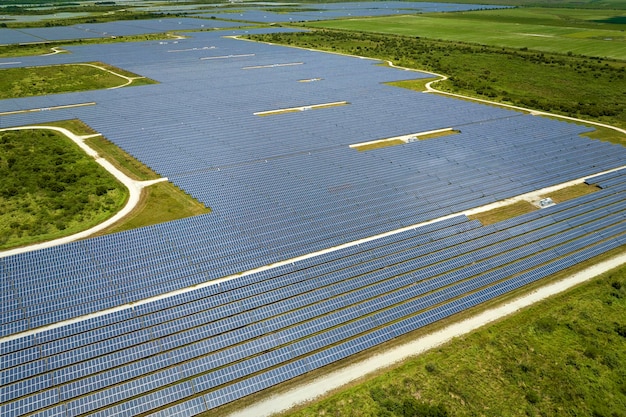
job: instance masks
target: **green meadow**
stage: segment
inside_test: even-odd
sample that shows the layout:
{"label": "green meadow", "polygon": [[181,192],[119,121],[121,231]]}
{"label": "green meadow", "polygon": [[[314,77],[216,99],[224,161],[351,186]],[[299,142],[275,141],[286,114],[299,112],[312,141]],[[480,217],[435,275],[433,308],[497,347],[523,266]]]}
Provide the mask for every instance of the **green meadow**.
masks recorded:
{"label": "green meadow", "polygon": [[418,15],[410,15],[326,21],[307,24],[308,26],[366,32],[373,32],[481,44],[500,47],[521,48],[547,52],[568,53],[597,57],[604,57],[616,59],[626,59],[626,13],[613,10],[583,10],[532,8],[513,9]]}

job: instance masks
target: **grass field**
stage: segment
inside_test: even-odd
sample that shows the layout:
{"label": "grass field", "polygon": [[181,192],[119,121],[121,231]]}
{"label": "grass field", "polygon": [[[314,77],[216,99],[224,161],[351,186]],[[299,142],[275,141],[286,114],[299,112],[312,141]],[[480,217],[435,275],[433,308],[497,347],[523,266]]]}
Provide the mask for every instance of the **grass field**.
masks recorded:
{"label": "grass field", "polygon": [[[557,9],[524,8],[486,11],[364,18],[308,23],[311,27],[394,34],[452,41],[457,41],[512,48],[525,48],[545,52],[568,53],[597,57],[605,57],[626,60],[626,15],[617,11],[604,11]],[[619,23],[607,23],[614,21]]]}
{"label": "grass field", "polygon": [[[68,64],[66,65],[59,65],[35,67],[9,68],[0,70],[0,99],[5,99],[82,91],[111,88],[125,84],[127,80],[107,71],[90,66],[77,64]],[[100,63],[90,63],[104,67],[114,72],[133,77],[140,77],[135,74],[131,74],[123,70]],[[137,84],[155,83],[147,79],[140,79]]]}
{"label": "grass field", "polygon": [[20,131],[0,132],[0,235],[0,248],[4,249],[52,239],[73,234],[102,222],[120,209],[128,198],[128,190],[66,137],[53,131],[37,130]]}
{"label": "grass field", "polygon": [[459,338],[436,350],[410,360],[398,367],[296,412],[285,414],[293,417],[334,416],[555,416],[626,416],[626,320],[623,313],[626,308],[626,268],[620,268],[581,286],[469,335]]}

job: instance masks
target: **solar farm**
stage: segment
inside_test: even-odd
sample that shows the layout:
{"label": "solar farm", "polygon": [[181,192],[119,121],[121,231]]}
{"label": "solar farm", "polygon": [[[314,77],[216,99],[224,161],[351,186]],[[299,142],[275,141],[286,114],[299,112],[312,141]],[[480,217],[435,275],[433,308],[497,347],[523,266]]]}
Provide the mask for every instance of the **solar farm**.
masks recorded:
{"label": "solar farm", "polygon": [[[432,76],[383,66],[379,61],[246,41],[229,37],[255,31],[230,30],[197,33],[176,41],[73,46],[68,54],[0,60],[2,67],[47,65],[100,60],[158,81],[156,85],[0,101],[0,114],[27,109],[62,109],[2,115],[2,128],[78,118],[214,211],[209,214],[0,258],[2,324],[0,338],[0,416],[190,416],[200,414],[364,351],[512,291],[626,244],[626,148],[587,138],[588,127],[511,110],[397,88],[385,83]],[[466,211],[581,178],[599,187],[599,191],[488,226],[467,217]],[[457,134],[361,152],[349,145],[449,128]],[[92,106],[62,107],[94,102]]]}

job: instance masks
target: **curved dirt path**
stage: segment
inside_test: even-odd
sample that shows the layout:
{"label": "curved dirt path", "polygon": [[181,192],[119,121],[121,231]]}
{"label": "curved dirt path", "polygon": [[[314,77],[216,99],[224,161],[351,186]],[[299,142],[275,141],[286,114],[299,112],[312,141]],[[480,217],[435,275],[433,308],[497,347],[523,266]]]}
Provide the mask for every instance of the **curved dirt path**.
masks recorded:
{"label": "curved dirt path", "polygon": [[129,214],[136,206],[140,200],[141,190],[145,187],[158,182],[167,181],[167,177],[149,181],[138,181],[132,179],[118,169],[105,159],[99,156],[97,152],[87,145],[83,140],[93,137],[101,136],[98,134],[79,136],[64,128],[53,126],[22,126],[18,127],[0,129],[0,132],[5,131],[28,130],[53,130],[61,133],[70,139],[80,147],[87,155],[91,156],[129,190],[129,197],[124,207],[113,216],[101,223],[91,228],[72,235],[48,241],[22,247],[6,250],[0,252],[0,258],[44,248],[55,246],[88,237],[112,225]]}

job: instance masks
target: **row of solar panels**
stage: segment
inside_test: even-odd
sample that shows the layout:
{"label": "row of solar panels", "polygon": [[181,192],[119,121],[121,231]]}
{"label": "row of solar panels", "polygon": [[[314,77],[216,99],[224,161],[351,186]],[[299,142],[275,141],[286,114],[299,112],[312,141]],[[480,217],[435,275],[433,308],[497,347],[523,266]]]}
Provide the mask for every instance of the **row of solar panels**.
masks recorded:
{"label": "row of solar panels", "polygon": [[[624,211],[626,204],[623,199],[623,188],[610,193],[603,192],[608,195],[603,199],[597,197],[602,194],[594,195],[594,198],[588,197],[584,198],[586,202],[585,206],[579,206],[576,204],[567,204],[570,208],[561,207],[557,206],[559,210],[553,209],[554,214],[548,211],[540,218],[542,220],[535,225],[538,229],[523,223],[515,228],[506,229],[507,233],[499,237],[500,239],[513,235],[518,235],[524,233],[523,237],[518,239],[519,243],[525,245],[522,253],[509,252],[502,255],[506,261],[495,262],[494,253],[487,252],[481,256],[486,256],[483,269],[479,269],[480,262],[476,263],[469,267],[472,272],[466,273],[461,273],[456,269],[461,266],[453,263],[447,268],[455,273],[448,273],[449,281],[447,282],[443,280],[444,275],[437,281],[432,281],[418,293],[423,294],[433,290],[460,280],[468,278],[477,274],[487,272],[492,269],[513,261],[522,260],[508,265],[504,268],[504,276],[499,273],[495,274],[496,278],[500,279],[508,275],[518,273],[546,262],[550,261],[556,257],[568,254],[572,251],[585,247],[593,243],[602,241],[613,236],[619,236],[623,234],[625,225],[624,218]],[[83,399],[69,404],[77,407],[86,407],[90,410],[97,406],[101,406],[110,400],[103,399],[103,394],[93,394],[91,400]],[[318,332],[320,328],[312,328],[305,324],[306,330],[301,333],[295,330],[287,331],[282,337],[275,334],[270,339],[278,340],[274,343],[284,342],[290,335],[295,340],[299,340],[301,336]],[[400,286],[415,282],[417,276],[406,276],[402,270],[394,272],[388,272],[385,278],[399,276],[393,274],[400,274],[400,283],[394,284]],[[214,378],[220,373],[217,374],[208,374],[195,380],[194,386],[201,386],[200,381],[213,381],[211,386],[219,386],[219,379]],[[481,257],[480,252],[474,252],[477,248],[470,243],[462,243],[455,248],[466,247],[467,253],[475,257]],[[554,224],[562,226],[560,228],[553,226],[546,226],[546,217],[555,217],[558,212],[562,217],[559,222]],[[191,342],[179,335],[173,338],[168,339],[175,344],[169,347],[172,347]],[[266,350],[268,341],[262,342],[255,340],[250,342],[258,347],[261,352]],[[268,328],[257,328],[255,332],[250,333],[250,337],[257,337],[267,333]],[[215,363],[212,359],[205,359],[201,362],[206,364],[201,369],[207,372],[206,363],[213,363],[210,368],[222,363],[217,358]],[[497,246],[498,250],[494,251],[500,253],[510,251],[512,248],[511,242],[507,245]],[[194,357],[194,353],[189,350],[186,356],[178,354],[178,361],[183,360],[188,360]],[[340,293],[350,294],[354,297],[359,292],[349,292],[354,290],[354,288],[348,287],[335,293]],[[347,314],[354,319],[360,317],[366,313],[359,309],[358,312]],[[231,354],[222,353],[216,355],[226,355],[232,360],[242,358],[241,354],[233,354],[233,356],[229,356]],[[486,244],[491,244],[499,242],[491,235],[487,235]],[[225,378],[229,381],[238,376],[243,376],[238,374],[225,373]],[[480,275],[474,279],[478,281],[486,279],[491,274],[493,279],[493,273],[488,273],[485,275]],[[251,324],[237,321],[230,324],[231,328],[237,328],[244,324]],[[327,305],[326,313],[331,313],[336,310],[337,305]],[[161,338],[161,342],[167,346],[167,342],[168,338],[163,339],[166,335],[157,333],[157,337]],[[197,330],[195,334],[206,338],[206,329],[202,330]],[[115,390],[108,393],[112,396],[106,398],[118,398],[119,393]],[[388,288],[383,287],[378,294],[387,293],[392,289],[398,287]],[[198,350],[205,353],[207,348],[208,345],[198,345]],[[384,298],[393,304],[398,300],[388,296]],[[553,248],[563,243],[559,253],[554,252]],[[254,359],[247,363],[254,368],[258,366]],[[534,242],[533,233],[539,233],[534,238],[541,238],[541,243]],[[379,301],[372,303],[372,308],[380,308]],[[361,295],[364,298],[370,298],[373,294],[366,293]],[[320,319],[320,323],[329,323],[329,318],[324,319]],[[436,275],[436,269],[426,276],[430,277]],[[302,349],[310,345],[309,341],[306,343],[302,342]],[[389,265],[389,259],[377,266]],[[241,336],[233,336],[237,342],[241,342]],[[436,248],[425,248],[426,253],[429,253]],[[372,282],[361,282],[360,285],[372,285]],[[373,323],[367,328],[372,328],[377,327],[378,323]],[[595,209],[594,211],[580,215],[586,210]],[[163,322],[163,317],[156,318],[156,322]],[[175,327],[169,331],[180,331],[181,328]],[[567,213],[577,215],[580,217],[568,217]],[[111,383],[119,383],[119,380],[115,380],[113,375]],[[450,289],[456,287],[449,287],[444,291],[460,291]],[[299,321],[303,318],[296,316],[293,320]],[[460,263],[467,266],[469,259]],[[365,291],[376,291],[373,286]],[[285,325],[293,325],[295,322],[289,321]],[[232,365],[235,369],[245,365]],[[530,255],[539,252],[531,258],[524,258]],[[269,299],[265,296],[265,302],[275,301]],[[358,271],[354,271],[346,276],[359,273]],[[302,304],[291,307],[294,308],[301,308]],[[75,360],[83,360],[86,358],[76,357]],[[469,289],[466,288],[458,294],[462,294]],[[438,300],[439,295],[433,295],[434,299]],[[414,306],[410,306],[410,311],[415,311]],[[347,326],[351,329],[357,328],[353,325]],[[248,355],[250,351],[243,349],[246,353],[244,356]],[[188,377],[194,374],[187,373],[183,374]],[[103,377],[99,377],[95,380],[103,381]],[[120,406],[120,410],[125,409],[127,406]],[[218,331],[223,331],[224,327],[219,327]],[[57,378],[64,379],[55,374],[55,381]],[[93,346],[89,349],[83,351],[87,352],[93,349]],[[616,202],[612,205],[607,205],[612,201]],[[428,298],[424,298],[419,302],[424,302]],[[79,369],[85,369],[84,363]],[[580,240],[577,241],[570,241],[572,238]],[[376,275],[384,273],[379,270]],[[85,383],[84,382],[75,384],[77,386]],[[585,201],[577,201],[578,205]],[[454,239],[460,238],[458,235],[452,238]],[[387,285],[393,281],[388,279]],[[411,293],[412,297],[416,296],[416,293]],[[4,378],[9,378],[10,372]],[[22,368],[19,373],[24,374]],[[176,357],[176,355],[171,355],[170,358]],[[528,229],[535,230],[531,233]],[[401,308],[409,308],[407,305]],[[331,321],[333,326],[337,324]],[[458,255],[455,251],[453,256]],[[85,403],[90,404],[89,406],[85,406]],[[445,271],[444,267],[438,266],[441,268]],[[173,381],[167,380],[169,384]],[[205,322],[206,318],[200,321]],[[69,415],[76,415],[71,412]],[[599,216],[601,220],[596,220]],[[325,285],[320,282],[320,286]],[[186,365],[188,370],[190,365]],[[555,231],[559,234],[554,235]],[[429,285],[435,285],[430,288]],[[133,384],[139,384],[138,381]],[[139,336],[137,339],[142,340]],[[458,284],[462,286],[466,284]],[[229,310],[231,314],[233,310]],[[236,352],[238,348],[234,348]],[[105,412],[113,412],[109,410]],[[602,230],[605,227],[609,228]],[[488,227],[485,229],[492,229]],[[479,285],[486,285],[482,283]],[[608,214],[609,216],[603,217]]]}
{"label": "row of solar panels", "polygon": [[[606,145],[592,143],[601,156],[594,156],[593,150],[580,151],[569,137],[562,141],[561,135],[582,132],[581,128],[530,117],[509,117],[506,121],[498,120],[498,128],[510,127],[519,140],[496,140],[498,149],[505,145],[516,147],[519,152],[493,166],[488,159],[475,150],[479,137],[458,135],[449,140],[442,139],[409,145],[415,152],[410,153],[403,149],[378,150],[375,158],[346,149],[333,149],[315,152],[310,160],[294,155],[271,160],[264,171],[257,163],[254,167],[239,166],[234,170],[186,178],[183,188],[214,206],[222,220],[214,222],[205,217],[204,233],[195,231],[194,243],[200,234],[216,242],[224,243],[221,248],[209,245],[204,238],[206,253],[193,252],[187,266],[183,257],[164,256],[149,262],[118,255],[119,261],[126,260],[136,271],[156,267],[166,261],[171,265],[158,277],[145,275],[137,280],[137,272],[113,273],[122,277],[126,275],[128,284],[107,294],[90,292],[79,286],[70,271],[77,277],[88,278],[93,288],[103,288],[108,279],[106,266],[95,271],[89,265],[91,256],[72,266],[60,259],[50,258],[52,251],[39,254],[56,269],[42,268],[35,263],[20,266],[23,272],[9,271],[16,276],[30,276],[20,280],[15,290],[8,289],[3,295],[8,301],[5,310],[18,311],[2,318],[11,324],[3,329],[5,334],[54,322],[202,282],[208,278],[231,274],[382,231],[428,219],[557,182],[564,176],[570,179],[597,170],[596,166],[612,167],[619,163],[621,153]],[[316,187],[331,187],[348,178],[375,178],[381,186],[370,190],[368,199],[350,200],[324,193],[314,194]],[[55,293],[56,305],[50,298],[24,297],[20,287],[31,287],[39,276],[58,278],[71,291]],[[573,148],[573,168],[569,171],[557,161],[537,157],[556,147],[563,149]],[[477,172],[497,172],[500,178],[528,176],[521,187],[506,180],[490,189],[476,186],[499,178],[474,176],[470,168]],[[132,239],[127,243],[141,252],[144,259],[150,254],[167,252],[172,245],[167,244],[155,251],[156,240],[145,237],[149,245],[139,245]],[[249,183],[256,176],[268,184],[285,182],[290,188],[252,190]],[[464,131],[488,132],[493,136],[494,122],[479,126],[463,126]],[[524,171],[511,172],[522,151],[527,151],[529,163],[522,162]],[[266,223],[264,231],[241,220],[251,215]],[[553,142],[546,141],[538,132],[540,128],[553,129]],[[150,147],[169,157],[178,152],[160,148],[153,142]],[[206,186],[224,185],[225,193],[206,192]],[[340,213],[355,208],[355,204],[368,207],[347,215]],[[24,306],[14,295],[25,299],[31,313],[20,310]],[[308,199],[294,191],[307,185]],[[525,143],[530,135],[534,138],[535,152]],[[481,148],[489,148],[493,141],[480,141]],[[222,223],[224,233],[216,233],[216,223]],[[403,197],[406,192],[417,195],[419,200]],[[276,223],[277,215],[293,224]],[[524,124],[536,126],[520,134]],[[502,110],[494,111],[493,115],[511,114]],[[307,166],[307,175],[295,175]],[[463,197],[467,189],[474,191],[468,198]],[[576,158],[587,166],[579,169]],[[259,141],[268,148],[271,140]],[[241,203],[241,195],[246,195],[247,204]],[[450,163],[458,163],[460,169],[451,168]],[[377,203],[382,213],[373,213]],[[189,159],[180,159],[181,164],[188,165]],[[111,260],[102,259],[100,266]],[[533,162],[538,172],[532,172]],[[82,291],[83,297],[73,296]],[[175,229],[179,223],[168,225]],[[214,151],[221,158],[218,147]],[[258,238],[264,239],[262,248]],[[289,176],[280,170],[289,170]]]}
{"label": "row of solar panels", "polygon": [[[141,288],[154,286],[157,281],[155,276],[161,268],[164,273],[163,279],[174,280],[186,276],[195,275],[193,281],[184,281],[188,284],[202,282],[205,278],[203,270],[191,265],[199,262],[212,261],[219,266],[220,262],[216,257],[220,254],[212,253],[208,256],[202,253],[196,253],[192,259],[180,256],[175,252],[171,252],[168,257],[149,260],[142,263],[135,262],[130,267],[136,271],[124,272],[109,267],[91,268],[93,276],[89,276],[89,270],[85,270],[82,266],[75,279],[80,282],[88,277],[97,280],[99,276],[106,283],[102,286],[110,284],[109,274],[115,276],[118,287],[111,288],[109,295],[103,291],[96,293],[92,291],[85,292],[82,288],[74,286],[73,282],[67,278],[62,285],[68,288],[68,292],[56,291],[51,293],[46,291],[46,286],[36,291],[41,293],[38,297],[29,290],[30,294],[22,302],[18,313],[5,316],[4,321],[13,321],[45,314],[45,320],[51,321],[57,319],[51,312],[67,307],[66,302],[70,305],[76,305],[103,298],[108,295],[114,297],[112,304],[105,304],[108,308],[118,303],[145,298],[147,293]],[[444,200],[439,205],[435,205],[427,215],[422,215],[423,218],[433,217],[432,210],[450,206],[457,208],[452,204],[457,204],[458,209],[477,206],[476,199],[469,200],[462,195],[453,199],[451,204]],[[255,260],[255,254],[247,251],[241,256],[233,255],[223,261],[225,265],[230,264],[241,268],[241,262],[251,260],[250,266],[259,266],[259,261]],[[338,229],[339,222],[333,222],[333,217],[327,212],[324,219],[330,225],[329,229]],[[32,286],[33,282],[18,282],[16,286],[18,295],[20,286],[31,288],[40,288]],[[363,223],[373,224],[374,218],[369,222],[356,221],[353,227],[357,229],[364,229]],[[370,201],[362,200],[361,203],[366,203],[368,212],[378,207]],[[67,264],[61,263],[57,267],[63,275],[67,275]],[[139,294],[134,298],[122,298],[117,294],[122,294],[127,292]],[[45,272],[46,280],[55,275],[50,273],[49,268],[42,269],[38,267],[38,271]],[[267,226],[270,234],[275,235],[278,228],[273,224]],[[346,219],[352,221],[356,215],[354,209]],[[396,202],[390,203],[384,199],[383,203],[395,209]],[[351,229],[343,223],[341,229],[343,234]],[[383,206],[378,206],[379,212],[376,216],[384,215]],[[496,198],[488,198],[480,203],[493,202]],[[272,243],[271,238],[263,239],[265,244]],[[287,227],[286,231],[293,240],[293,235]],[[585,172],[579,172],[576,165],[576,173],[580,176]],[[319,238],[319,230],[316,230],[315,238]],[[142,269],[150,269],[150,273],[146,274]],[[322,196],[311,195],[317,200]],[[98,288],[97,281],[91,288]],[[166,245],[163,250],[169,250],[170,246]],[[338,215],[340,221],[346,216]],[[449,209],[446,214],[450,213],[454,209]],[[87,308],[86,312],[95,310]],[[59,300],[56,304],[50,301]],[[246,226],[247,230],[255,231]],[[421,215],[417,209],[416,215]],[[129,284],[123,285],[123,280]],[[561,171],[560,175],[567,174]],[[243,268],[239,270],[245,270],[250,268]],[[163,287],[158,289],[163,292]],[[83,296],[78,295],[83,291]],[[265,257],[265,263],[269,263]],[[289,223],[288,227],[293,227]],[[198,243],[194,241],[194,246]],[[258,214],[258,208],[255,209]],[[102,308],[101,304],[97,305]]]}
{"label": "row of solar panels", "polygon": [[[105,415],[108,414],[119,411],[124,411],[133,414],[137,411],[130,408],[133,406],[132,402],[141,404],[148,409],[156,406],[151,400],[152,398],[162,396],[162,392],[158,392],[151,394],[147,397],[140,398],[133,401],[129,404],[128,403],[102,412],[101,414]],[[214,397],[220,395],[220,392],[228,391],[232,391],[233,387],[225,387],[216,392],[211,393],[210,396]],[[545,274],[555,272],[559,268],[549,268],[544,270]],[[572,258],[572,260],[580,261],[580,254],[576,259]],[[212,403],[212,408],[220,404]],[[213,381],[214,374],[208,379]],[[229,401],[235,398],[239,398],[241,395],[238,397],[233,397],[228,400]],[[129,389],[129,386],[124,386],[123,389]],[[105,400],[97,404],[102,405],[102,402],[107,402]],[[244,384],[249,386],[248,381]],[[185,395],[191,395],[189,392]],[[307,367],[306,370],[312,369]],[[237,385],[241,386],[241,383],[237,384]],[[617,242],[618,246],[621,243]],[[610,246],[606,246],[605,249],[609,247]],[[330,358],[332,362],[334,359]],[[572,263],[567,264],[571,265]],[[242,394],[245,395],[245,392]],[[307,346],[309,345],[307,342]]]}

